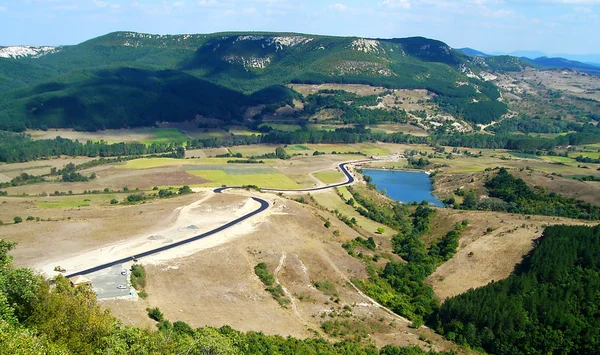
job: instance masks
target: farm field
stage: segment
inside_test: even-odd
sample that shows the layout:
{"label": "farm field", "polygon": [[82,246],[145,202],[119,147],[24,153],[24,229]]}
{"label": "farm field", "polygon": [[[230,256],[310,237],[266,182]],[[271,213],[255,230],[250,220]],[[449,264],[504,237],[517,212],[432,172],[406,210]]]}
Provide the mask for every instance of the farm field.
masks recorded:
{"label": "farm field", "polygon": [[194,170],[188,172],[191,174],[210,181],[204,184],[194,185],[194,187],[209,187],[232,186],[254,185],[263,188],[296,189],[302,187],[286,176],[278,173],[268,174],[228,174],[227,172],[220,170]]}
{"label": "farm field", "polygon": [[318,172],[313,174],[315,177],[324,183],[329,184],[333,183],[337,183],[345,180],[345,176],[343,173],[335,171],[330,171],[332,172],[326,171],[328,172]]}

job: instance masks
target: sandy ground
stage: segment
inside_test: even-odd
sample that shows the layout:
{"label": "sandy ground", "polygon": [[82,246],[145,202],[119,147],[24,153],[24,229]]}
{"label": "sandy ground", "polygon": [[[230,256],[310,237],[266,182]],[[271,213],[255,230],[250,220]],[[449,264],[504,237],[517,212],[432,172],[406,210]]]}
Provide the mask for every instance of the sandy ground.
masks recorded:
{"label": "sandy ground", "polygon": [[[198,200],[189,205],[176,208],[172,211],[170,217],[172,221],[167,228],[147,231],[141,235],[127,236],[125,240],[115,244],[110,244],[84,252],[68,258],[63,257],[34,265],[34,268],[49,276],[54,276],[58,273],[53,271],[54,266],[60,265],[70,273],[86,269],[113,260],[129,257],[145,251],[186,239],[211,230],[232,220],[240,217],[258,208],[260,204],[252,199],[238,196],[223,196],[211,193],[206,193]],[[244,222],[231,227],[219,236],[211,236],[187,245],[144,258],[140,261],[147,263],[156,263],[178,257],[189,255],[201,250],[226,242],[253,227],[248,223]],[[206,203],[212,199],[216,200],[211,203]]]}

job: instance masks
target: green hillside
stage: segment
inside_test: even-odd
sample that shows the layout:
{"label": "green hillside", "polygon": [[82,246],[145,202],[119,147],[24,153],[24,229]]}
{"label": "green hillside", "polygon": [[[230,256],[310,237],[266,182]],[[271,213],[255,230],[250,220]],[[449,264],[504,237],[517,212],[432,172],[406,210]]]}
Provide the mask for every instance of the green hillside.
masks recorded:
{"label": "green hillside", "polygon": [[[471,58],[441,42],[420,37],[400,39],[369,39],[281,33],[218,33],[206,35],[152,35],[129,32],[116,32],[73,46],[62,47],[60,51],[37,58],[0,59],[0,78],[6,78],[7,85],[0,86],[0,129],[18,131],[28,128],[68,127],[85,130],[152,125],[156,122],[192,120],[198,114],[238,123],[246,107],[258,104],[282,104],[291,102],[292,93],[280,87],[290,83],[358,83],[398,88],[423,88],[434,92],[441,107],[450,113],[474,122],[488,122],[504,112],[505,106],[498,102],[498,90],[492,85],[466,75],[467,71],[479,71],[480,65]],[[473,112],[487,112],[491,117],[473,118]],[[256,93],[266,89],[275,96]]]}

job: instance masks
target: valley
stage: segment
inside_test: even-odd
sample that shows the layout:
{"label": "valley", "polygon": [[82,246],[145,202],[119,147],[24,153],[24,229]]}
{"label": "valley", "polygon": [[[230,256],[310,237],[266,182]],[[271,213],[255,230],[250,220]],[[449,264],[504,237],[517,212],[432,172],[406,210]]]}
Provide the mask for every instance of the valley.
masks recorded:
{"label": "valley", "polygon": [[[87,302],[100,320],[116,325],[97,332],[114,343],[124,338],[122,332],[140,332],[158,349],[194,340],[200,332],[220,346],[256,341],[257,348],[218,353],[259,353],[261,343],[316,352],[320,345],[334,353],[443,354],[501,353],[504,345],[521,354],[528,345],[493,337],[494,331],[542,346],[543,340],[529,339],[527,309],[503,311],[502,316],[524,317],[513,329],[491,321],[463,300],[493,293],[493,300],[509,297],[497,286],[519,281],[532,290],[557,287],[545,268],[553,261],[578,264],[582,285],[594,271],[596,254],[577,245],[568,250],[578,256],[563,260],[547,250],[571,231],[591,246],[600,220],[600,77],[575,70],[541,67],[513,56],[472,57],[439,41],[420,37],[377,39],[281,33],[225,33],[167,36],[117,31],[73,46],[23,51],[0,49],[0,76],[7,84],[0,89],[0,261],[12,261],[6,272],[24,273],[38,288],[30,296],[42,305],[56,295],[58,308],[67,300]],[[401,188],[417,190],[429,180],[435,200],[425,204],[422,197],[395,200],[368,170],[423,172],[424,183]],[[66,279],[85,274],[91,286],[70,287]],[[579,320],[591,332],[594,316],[582,311]],[[17,298],[0,272],[0,291]],[[560,321],[552,331],[573,338]],[[573,344],[557,335],[555,349]],[[545,284],[522,278],[543,273]],[[112,349],[112,345],[97,339],[97,349]],[[29,310],[16,309],[17,318],[27,319]],[[45,311],[36,305],[32,314]]]}

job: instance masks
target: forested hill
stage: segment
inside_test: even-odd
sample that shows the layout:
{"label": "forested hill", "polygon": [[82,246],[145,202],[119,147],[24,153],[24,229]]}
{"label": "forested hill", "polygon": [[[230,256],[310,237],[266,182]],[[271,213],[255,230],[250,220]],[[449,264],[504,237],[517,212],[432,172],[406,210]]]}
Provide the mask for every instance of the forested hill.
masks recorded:
{"label": "forested hill", "polygon": [[295,94],[283,86],[290,83],[359,83],[384,86],[391,88],[424,88],[436,93],[441,107],[451,113],[479,111],[488,103],[492,104],[490,111],[497,111],[499,93],[494,85],[478,78],[479,71],[490,67],[438,41],[420,37],[398,39],[368,39],[353,37],[338,37],[285,33],[220,33],[204,35],[153,35],[128,32],[116,32],[73,46],[61,47],[45,54],[16,58],[0,58],[0,129],[18,131],[28,128],[65,127],[88,130],[151,125],[158,121],[187,121],[199,114],[239,123],[245,107],[258,104],[282,104],[291,101]]}
{"label": "forested hill", "polygon": [[600,346],[600,252],[600,227],[570,226],[550,226],[545,231],[532,253],[524,261],[517,272],[506,279],[465,293],[449,299],[442,306],[438,315],[438,329],[450,339],[496,354],[597,354]]}

